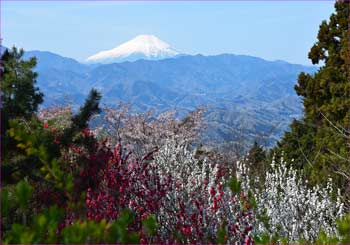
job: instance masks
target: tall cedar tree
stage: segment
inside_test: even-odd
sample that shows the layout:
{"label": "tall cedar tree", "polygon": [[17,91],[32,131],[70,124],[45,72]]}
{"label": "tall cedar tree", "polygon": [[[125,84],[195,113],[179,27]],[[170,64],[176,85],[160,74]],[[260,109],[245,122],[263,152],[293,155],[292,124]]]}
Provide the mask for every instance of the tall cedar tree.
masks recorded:
{"label": "tall cedar tree", "polygon": [[315,74],[309,74],[301,73],[298,79],[298,83],[295,87],[297,94],[303,98],[304,112],[304,117],[300,120],[294,120],[291,126],[290,132],[286,132],[282,140],[278,144],[276,150],[280,152],[284,151],[285,157],[290,160],[294,159],[293,164],[298,167],[304,169],[306,173],[314,183],[320,183],[324,182],[326,178],[331,177],[335,180],[336,184],[343,189],[346,193],[350,193],[350,26],[350,5],[349,1],[337,1],[335,4],[335,13],[331,15],[329,21],[323,21],[319,27],[318,40],[311,49],[308,56],[313,64],[320,64],[321,66]]}
{"label": "tall cedar tree", "polygon": [[260,184],[264,182],[265,178],[265,174],[268,169],[270,166],[270,161],[269,161],[267,153],[261,145],[256,141],[255,140],[253,146],[249,149],[248,153],[244,159],[245,163],[249,168],[248,176],[254,176],[251,180],[251,184],[256,187],[261,187]]}
{"label": "tall cedar tree", "polygon": [[37,73],[33,71],[37,63],[35,57],[33,57],[28,60],[24,60],[23,57],[24,52],[23,49],[18,50],[15,46],[10,50],[6,49],[1,58],[3,68],[1,71],[1,93],[2,107],[1,109],[3,117],[2,117],[4,129],[8,126],[8,121],[17,117],[30,118],[37,109],[39,104],[43,103],[43,95],[35,85],[36,83]]}
{"label": "tall cedar tree", "polygon": [[15,46],[10,50],[6,49],[1,58],[1,68],[0,72],[1,76],[1,152],[2,161],[6,159],[11,151],[16,148],[13,141],[8,137],[9,121],[16,118],[21,118],[28,119],[37,111],[38,105],[43,102],[43,95],[35,85],[36,83],[37,73],[33,71],[33,70],[37,63],[35,56],[25,61],[23,57],[24,52],[23,49],[18,50]]}

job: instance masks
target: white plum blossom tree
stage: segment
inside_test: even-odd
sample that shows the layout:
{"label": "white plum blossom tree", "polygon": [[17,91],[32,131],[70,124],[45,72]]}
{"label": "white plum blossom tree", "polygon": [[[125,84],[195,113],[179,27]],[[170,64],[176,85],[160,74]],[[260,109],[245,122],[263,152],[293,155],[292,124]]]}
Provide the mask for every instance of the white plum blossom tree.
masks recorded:
{"label": "white plum blossom tree", "polygon": [[[322,230],[328,235],[336,235],[336,220],[343,216],[344,211],[339,189],[336,194],[331,179],[328,180],[325,187],[315,186],[311,188],[308,184],[307,180],[303,181],[300,174],[295,170],[288,167],[282,157],[279,164],[273,159],[271,166],[271,170],[266,173],[266,178],[262,189],[256,193],[257,205],[257,217],[260,217],[260,222],[258,221],[255,228],[260,234],[264,233],[271,236],[276,235],[286,239],[290,242],[297,242],[303,239],[309,241],[315,241]],[[266,217],[265,223],[261,218]]]}
{"label": "white plum blossom tree", "polygon": [[[196,159],[196,152],[190,149],[187,144],[182,144],[173,139],[168,139],[162,147],[155,153],[153,162],[158,168],[162,177],[171,176],[173,185],[167,194],[157,216],[164,236],[169,238],[169,234],[177,232],[177,227],[182,227],[182,232],[192,235],[186,240],[182,241],[186,243],[196,243],[202,241],[210,242],[209,238],[214,238],[218,239],[218,232],[222,231],[226,234],[224,238],[225,242],[232,244],[252,243],[253,238],[251,233],[253,229],[254,214],[250,206],[247,193],[240,190],[233,191],[227,184],[227,168],[206,157],[200,160]],[[218,242],[214,240],[211,242]]]}

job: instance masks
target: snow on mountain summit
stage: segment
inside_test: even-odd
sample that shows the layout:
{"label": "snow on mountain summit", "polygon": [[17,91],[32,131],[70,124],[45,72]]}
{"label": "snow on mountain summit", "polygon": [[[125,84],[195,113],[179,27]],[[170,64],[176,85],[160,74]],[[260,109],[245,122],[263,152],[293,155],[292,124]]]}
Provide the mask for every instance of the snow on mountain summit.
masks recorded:
{"label": "snow on mountain summit", "polygon": [[133,39],[126,42],[120,45],[115,48],[108,50],[99,52],[91,56],[86,59],[87,62],[91,62],[108,63],[120,61],[133,61],[141,58],[150,59],[159,59],[171,57],[175,56],[179,54],[176,50],[172,49],[169,44],[161,40],[153,35],[138,35]]}

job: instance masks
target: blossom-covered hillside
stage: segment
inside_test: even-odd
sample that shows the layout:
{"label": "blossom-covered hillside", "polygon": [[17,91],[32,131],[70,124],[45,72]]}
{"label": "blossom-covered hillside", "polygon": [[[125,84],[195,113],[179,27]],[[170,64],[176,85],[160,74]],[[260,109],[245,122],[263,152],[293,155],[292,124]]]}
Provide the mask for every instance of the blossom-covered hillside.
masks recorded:
{"label": "blossom-covered hillside", "polygon": [[[318,39],[309,52],[309,56],[313,63],[323,63],[316,73],[300,73],[294,92],[303,99],[304,116],[294,120],[273,149],[265,147],[261,141],[256,140],[247,151],[245,133],[249,133],[249,123],[242,123],[242,133],[231,130],[233,137],[240,139],[234,144],[226,144],[221,148],[210,137],[202,138],[203,132],[209,128],[207,118],[209,107],[196,107],[179,117],[177,109],[158,111],[147,110],[135,112],[129,104],[121,103],[113,107],[107,104],[101,105],[102,95],[97,89],[91,89],[87,96],[79,98],[82,102],[79,108],[69,103],[43,108],[39,108],[46,96],[37,85],[36,58],[24,59],[24,51],[15,47],[5,50],[1,57],[1,216],[1,244],[120,244],[339,244],[350,244],[350,119],[350,74],[349,70],[350,60],[349,35],[350,1],[336,1],[334,14],[320,25]],[[80,65],[70,59],[71,69],[81,69]],[[160,96],[163,90],[157,91],[158,85],[149,89]],[[101,78],[108,73],[99,66]],[[68,72],[73,82],[77,74]],[[57,62],[57,68],[67,65]],[[115,86],[124,92],[121,84]],[[263,116],[266,110],[261,110],[259,114]],[[146,88],[142,82],[137,85]],[[183,67],[183,72],[191,67]]]}

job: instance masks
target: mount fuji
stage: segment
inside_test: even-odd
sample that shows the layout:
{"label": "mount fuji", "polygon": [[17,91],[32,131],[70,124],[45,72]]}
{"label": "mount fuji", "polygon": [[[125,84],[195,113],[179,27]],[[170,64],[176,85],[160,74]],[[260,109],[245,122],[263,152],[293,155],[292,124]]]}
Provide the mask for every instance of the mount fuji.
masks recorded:
{"label": "mount fuji", "polygon": [[134,38],[112,49],[99,52],[87,58],[86,61],[88,63],[100,63],[104,64],[111,63],[129,61],[135,61],[140,59],[153,60],[158,60],[166,58],[170,58],[176,56],[180,54],[177,50],[173,49],[169,44],[161,40],[157,37],[153,35],[139,35]]}

